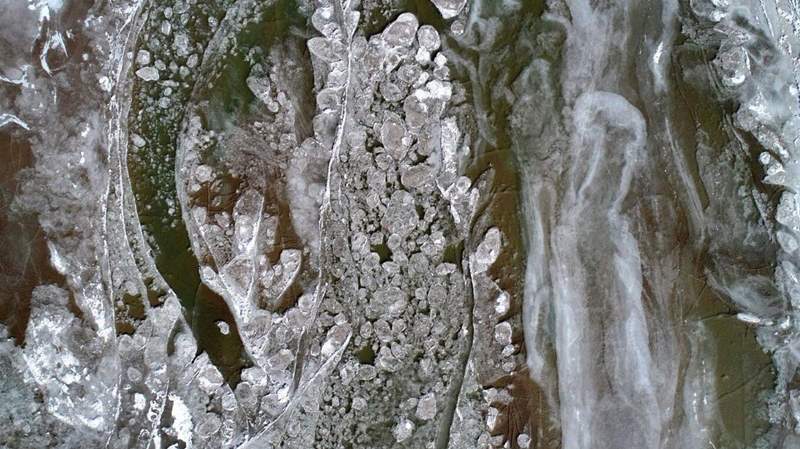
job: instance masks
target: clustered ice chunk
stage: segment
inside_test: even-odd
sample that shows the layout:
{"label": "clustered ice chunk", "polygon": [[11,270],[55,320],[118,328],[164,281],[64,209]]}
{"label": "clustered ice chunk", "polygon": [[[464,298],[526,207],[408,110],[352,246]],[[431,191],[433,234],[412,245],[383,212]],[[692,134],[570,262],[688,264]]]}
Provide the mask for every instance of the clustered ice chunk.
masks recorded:
{"label": "clustered ice chunk", "polygon": [[[302,145],[330,148],[330,160],[321,212],[320,257],[327,262],[323,282],[329,283],[320,295],[317,335],[326,335],[343,321],[357,331],[323,391],[316,427],[317,444],[328,447],[369,438],[376,447],[388,444],[416,445],[436,438],[437,397],[450,395],[449,386],[460,375],[457,361],[465,349],[452,340],[462,329],[465,311],[457,302],[463,288],[463,274],[443,260],[445,248],[461,239],[455,232],[443,232],[454,225],[446,212],[450,203],[441,192],[456,176],[443,171],[441,120],[453,90],[443,55],[437,55],[437,64],[429,58],[441,46],[437,31],[420,24],[414,14],[404,13],[371,38],[350,34],[358,15],[345,10],[345,23],[338,22],[325,5],[316,11],[311,21],[324,37],[310,39],[308,47],[325,83],[318,96],[319,113],[314,120],[314,141]],[[394,422],[392,442],[371,438],[371,428],[384,420]],[[394,385],[410,390],[388,400],[380,397]],[[456,141],[446,144],[463,154]],[[397,403],[407,404],[398,416]],[[440,239],[432,245],[431,230]],[[340,407],[352,403],[352,412]]]}
{"label": "clustered ice chunk", "polygon": [[445,19],[451,19],[457,16],[465,7],[467,3],[467,0],[432,0],[433,3],[440,12]]}

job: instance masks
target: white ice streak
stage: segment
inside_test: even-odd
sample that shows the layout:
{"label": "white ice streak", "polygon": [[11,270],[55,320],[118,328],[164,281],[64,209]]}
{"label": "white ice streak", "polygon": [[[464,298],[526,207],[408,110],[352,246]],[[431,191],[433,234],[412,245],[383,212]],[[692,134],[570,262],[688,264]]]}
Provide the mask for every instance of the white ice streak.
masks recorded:
{"label": "white ice streak", "polygon": [[562,22],[567,29],[565,56],[568,67],[563,70],[562,77],[564,95],[570,102],[583,92],[606,89],[611,90],[617,88],[623,75],[621,70],[607,70],[607,66],[613,63],[615,67],[623,65],[629,56],[627,47],[629,32],[628,1],[615,2],[611,5],[596,5],[589,0],[568,0],[567,3],[571,17],[571,22],[560,16],[549,16],[553,19]]}
{"label": "white ice streak", "polygon": [[656,45],[656,48],[651,59],[651,70],[653,74],[654,82],[656,91],[661,92],[666,91],[667,85],[665,80],[669,69],[670,61],[677,22],[676,17],[678,8],[678,4],[677,0],[663,0],[662,7],[662,25],[661,38]]}
{"label": "white ice streak", "polygon": [[660,407],[639,408],[634,404],[657,404],[659,399],[659,374],[654,371],[653,359],[658,357],[648,345],[649,328],[642,301],[642,275],[637,242],[629,230],[628,220],[621,210],[621,203],[628,192],[632,178],[639,164],[646,137],[645,123],[641,113],[620,95],[606,92],[589,92],[578,97],[574,109],[572,147],[575,156],[568,189],[551,242],[553,252],[551,268],[554,295],[562,428],[565,449],[586,449],[600,445],[607,447],[658,447],[664,419]]}
{"label": "white ice streak", "polygon": [[20,127],[26,130],[30,130],[30,126],[24,121],[15,115],[7,113],[0,113],[0,128],[4,127],[11,124],[15,124]]}

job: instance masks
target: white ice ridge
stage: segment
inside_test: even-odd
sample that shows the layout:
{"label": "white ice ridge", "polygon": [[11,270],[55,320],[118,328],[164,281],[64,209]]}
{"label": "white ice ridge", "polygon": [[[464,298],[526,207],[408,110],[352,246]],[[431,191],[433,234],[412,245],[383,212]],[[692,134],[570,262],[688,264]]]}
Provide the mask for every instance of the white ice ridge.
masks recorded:
{"label": "white ice ridge", "polygon": [[[644,146],[647,131],[641,113],[620,95],[606,92],[590,92],[580,96],[575,104],[571,145],[574,161],[569,176],[569,187],[551,240],[553,284],[563,440],[565,449],[587,449],[594,447],[658,447],[663,419],[661,407],[651,406],[641,409],[633,404],[656,404],[660,402],[659,373],[654,372],[653,359],[662,356],[648,346],[650,328],[644,309],[638,243],[629,230],[629,221],[621,211],[620,205],[627,194]],[[626,423],[627,431],[620,432],[621,423]]]}

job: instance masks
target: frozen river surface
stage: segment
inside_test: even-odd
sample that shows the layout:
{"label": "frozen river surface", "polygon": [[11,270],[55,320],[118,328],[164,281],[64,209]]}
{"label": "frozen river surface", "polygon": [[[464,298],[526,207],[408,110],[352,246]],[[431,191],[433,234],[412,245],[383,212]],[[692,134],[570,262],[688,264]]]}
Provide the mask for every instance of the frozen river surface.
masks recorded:
{"label": "frozen river surface", "polygon": [[787,0],[0,0],[0,448],[493,449],[800,449],[800,3]]}

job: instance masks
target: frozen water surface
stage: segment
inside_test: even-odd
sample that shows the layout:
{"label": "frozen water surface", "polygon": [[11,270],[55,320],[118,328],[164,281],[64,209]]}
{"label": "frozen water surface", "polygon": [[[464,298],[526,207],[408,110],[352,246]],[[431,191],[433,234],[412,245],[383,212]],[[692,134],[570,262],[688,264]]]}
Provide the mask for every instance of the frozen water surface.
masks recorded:
{"label": "frozen water surface", "polygon": [[800,449],[800,65],[800,6],[786,0],[541,0],[116,0],[104,2],[7,0],[0,3],[0,349],[0,448],[92,448],[763,449]]}

